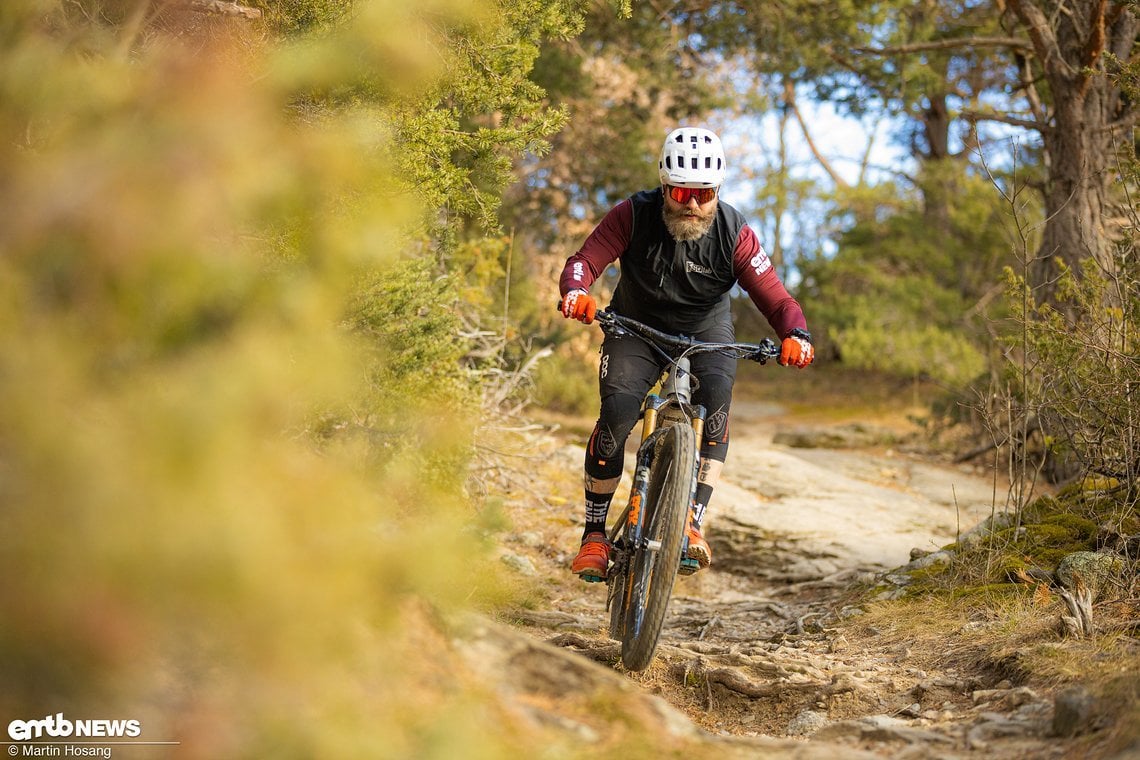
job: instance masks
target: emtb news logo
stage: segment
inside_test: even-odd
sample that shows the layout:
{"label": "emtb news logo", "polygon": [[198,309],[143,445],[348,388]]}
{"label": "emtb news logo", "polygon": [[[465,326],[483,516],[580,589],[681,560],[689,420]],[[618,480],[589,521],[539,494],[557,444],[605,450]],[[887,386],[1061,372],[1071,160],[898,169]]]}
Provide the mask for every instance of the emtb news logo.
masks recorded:
{"label": "emtb news logo", "polygon": [[63,713],[58,713],[36,720],[13,720],[8,725],[8,736],[15,741],[25,741],[41,738],[45,736],[57,738],[70,737],[139,737],[141,733],[141,723],[137,720],[109,720],[105,719],[93,720],[70,720],[64,717]]}

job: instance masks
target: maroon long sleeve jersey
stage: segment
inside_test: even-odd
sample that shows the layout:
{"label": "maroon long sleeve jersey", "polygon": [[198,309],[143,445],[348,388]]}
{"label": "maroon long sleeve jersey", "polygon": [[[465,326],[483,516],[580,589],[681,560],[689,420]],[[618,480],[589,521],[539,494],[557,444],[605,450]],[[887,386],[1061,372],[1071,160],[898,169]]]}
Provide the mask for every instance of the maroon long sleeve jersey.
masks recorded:
{"label": "maroon long sleeve jersey", "polygon": [[621,274],[611,304],[616,311],[664,330],[696,334],[718,321],[731,320],[729,294],[734,285],[739,284],[782,339],[794,329],[806,330],[806,321],[799,303],[787,292],[755,234],[737,210],[720,201],[711,229],[697,241],[677,242],[666,229],[662,214],[663,198],[661,188],[637,194],[613,207],[588,237],[579,251],[567,259],[559,283],[562,296],[574,289],[587,290],[609,265],[620,259]]}

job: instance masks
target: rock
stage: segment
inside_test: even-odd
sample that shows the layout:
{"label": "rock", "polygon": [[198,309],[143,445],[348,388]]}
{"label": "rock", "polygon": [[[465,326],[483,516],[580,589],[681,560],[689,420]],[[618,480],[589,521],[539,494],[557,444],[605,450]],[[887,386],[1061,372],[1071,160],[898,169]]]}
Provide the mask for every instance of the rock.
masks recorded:
{"label": "rock", "polygon": [[1054,735],[1067,738],[1075,736],[1088,730],[1095,705],[1095,698],[1083,687],[1077,686],[1062,690],[1055,695],[1054,712],[1052,727]]}
{"label": "rock", "polygon": [[1039,701],[1039,697],[1035,691],[1027,687],[1018,687],[1010,691],[1008,696],[1007,703],[1009,707],[1014,708],[1020,707],[1026,704]]}
{"label": "rock", "polygon": [[523,546],[536,549],[543,547],[545,543],[541,535],[536,532],[529,531],[517,534],[514,538],[515,542]]}
{"label": "rock", "polygon": [[931,567],[937,565],[949,565],[953,559],[953,554],[946,550],[935,551],[915,558],[910,562],[899,569],[902,572],[906,572]]}
{"label": "rock", "polygon": [[960,536],[958,544],[962,548],[967,548],[987,539],[991,534],[1011,526],[1014,520],[1014,512],[1001,512],[986,518],[973,528]]}
{"label": "rock", "polygon": [[978,705],[984,703],[988,703],[996,700],[1008,693],[1004,690],[996,689],[985,689],[983,690],[976,690],[972,693],[971,698],[974,705]]}
{"label": "rock", "polygon": [[1030,736],[1037,732],[1034,723],[1025,721],[1009,719],[999,714],[991,713],[983,713],[980,722],[968,730],[966,737],[967,745],[972,749],[980,750],[985,748],[991,740],[1003,738]]}
{"label": "rock", "polygon": [[1112,554],[1089,552],[1075,552],[1064,557],[1058,565],[1055,576],[1062,587],[1058,592],[1065,604],[1069,614],[1061,617],[1063,628],[1071,636],[1078,637],[1094,635],[1095,627],[1093,621],[1093,605],[1099,596],[1117,581],[1124,569],[1124,559]]}
{"label": "rock", "polygon": [[1123,572],[1125,562],[1121,557],[1113,554],[1083,551],[1066,555],[1060,562],[1055,572],[1055,576],[1064,589],[1072,593],[1077,593],[1082,587],[1090,592],[1093,602],[1102,593],[1111,582]]}
{"label": "rock", "polygon": [[841,449],[858,448],[896,443],[898,437],[890,430],[860,423],[854,423],[823,428],[812,428],[804,427],[780,430],[773,436],[773,443],[794,448],[824,448]]}
{"label": "rock", "polygon": [[916,702],[898,711],[897,715],[910,718],[915,718],[920,717],[921,705]]}
{"label": "rock", "polygon": [[812,710],[803,710],[790,721],[784,733],[789,736],[809,736],[827,726],[830,722],[826,714]]}
{"label": "rock", "polygon": [[525,576],[533,576],[537,575],[537,571],[531,559],[525,556],[508,553],[502,555],[500,558],[502,562],[515,571]]}
{"label": "rock", "polygon": [[906,589],[899,587],[893,587],[881,591],[873,597],[873,601],[889,601],[901,598],[906,595]]}
{"label": "rock", "polygon": [[827,740],[853,738],[858,740],[884,742],[896,741],[911,744],[954,743],[951,738],[935,732],[911,727],[905,721],[886,715],[875,715],[856,720],[843,721],[831,724],[817,732],[812,738]]}
{"label": "rock", "polygon": [[1140,740],[1135,741],[1123,750],[1112,756],[1110,760],[1138,760],[1140,757]]}

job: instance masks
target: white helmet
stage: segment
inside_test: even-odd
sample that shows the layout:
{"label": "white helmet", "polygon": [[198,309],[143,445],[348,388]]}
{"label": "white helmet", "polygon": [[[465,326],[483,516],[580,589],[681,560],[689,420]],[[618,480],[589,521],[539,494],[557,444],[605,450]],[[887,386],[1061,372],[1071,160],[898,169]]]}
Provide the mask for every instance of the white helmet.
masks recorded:
{"label": "white helmet", "polygon": [[674,130],[668,135],[663,145],[659,166],[659,176],[662,184],[692,188],[717,187],[723,183],[726,169],[725,155],[720,139],[714,132],[704,128],[682,127]]}

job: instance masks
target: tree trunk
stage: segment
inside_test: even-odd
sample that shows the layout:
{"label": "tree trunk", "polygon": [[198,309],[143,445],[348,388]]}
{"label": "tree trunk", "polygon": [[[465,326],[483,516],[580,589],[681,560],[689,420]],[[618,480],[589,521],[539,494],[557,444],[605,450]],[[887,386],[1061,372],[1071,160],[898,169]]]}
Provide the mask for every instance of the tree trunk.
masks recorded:
{"label": "tree trunk", "polygon": [[1105,210],[1114,173],[1113,128],[1137,106],[1122,100],[1120,89],[1105,75],[1105,52],[1112,53],[1126,61],[1137,38],[1138,24],[1134,12],[1103,0],[1089,0],[1065,4],[1064,12],[1058,12],[1052,0],[1010,0],[1009,6],[1026,27],[1052,94],[1053,118],[1042,128],[1048,172],[1045,200],[1046,221],[1040,247],[1030,267],[1030,277],[1039,301],[1053,301],[1061,263],[1078,271],[1080,262],[1090,258],[1112,271],[1111,245],[1118,230],[1106,229]]}
{"label": "tree trunk", "polygon": [[953,232],[951,217],[951,207],[957,198],[956,173],[945,169],[954,165],[959,160],[952,155],[950,149],[950,129],[952,121],[945,91],[927,95],[927,104],[921,119],[928,152],[920,157],[924,166],[922,188],[924,216],[931,232],[943,239],[949,239]]}

